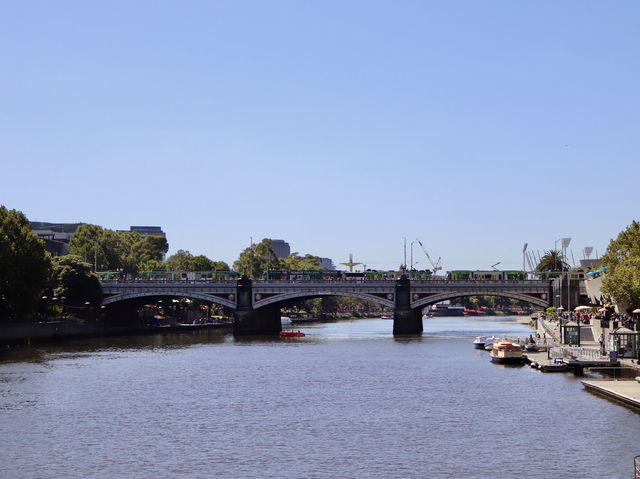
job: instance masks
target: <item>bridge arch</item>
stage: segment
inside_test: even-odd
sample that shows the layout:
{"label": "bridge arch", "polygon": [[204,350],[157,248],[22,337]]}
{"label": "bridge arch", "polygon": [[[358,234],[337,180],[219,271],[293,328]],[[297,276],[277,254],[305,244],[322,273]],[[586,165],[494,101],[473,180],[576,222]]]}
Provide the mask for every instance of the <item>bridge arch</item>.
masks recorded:
{"label": "bridge arch", "polygon": [[411,303],[411,307],[414,309],[425,307],[439,302],[460,297],[479,296],[496,296],[519,300],[545,309],[550,306],[550,305],[547,299],[529,295],[524,293],[510,292],[501,292],[493,290],[487,291],[461,292],[452,291],[444,293],[435,294]]}
{"label": "bridge arch", "polygon": [[270,305],[275,305],[295,300],[304,300],[329,296],[342,297],[346,297],[374,302],[389,308],[394,308],[395,304],[394,299],[394,294],[388,293],[383,297],[372,294],[352,291],[321,290],[312,292],[291,292],[254,300],[253,306],[255,310]]}
{"label": "bridge arch", "polygon": [[134,292],[120,293],[105,297],[102,302],[104,306],[134,299],[150,298],[167,297],[171,297],[175,298],[180,297],[192,299],[197,299],[234,309],[236,308],[235,300],[226,299],[204,293],[190,292],[174,292],[168,291],[148,293],[146,292],[136,291]]}

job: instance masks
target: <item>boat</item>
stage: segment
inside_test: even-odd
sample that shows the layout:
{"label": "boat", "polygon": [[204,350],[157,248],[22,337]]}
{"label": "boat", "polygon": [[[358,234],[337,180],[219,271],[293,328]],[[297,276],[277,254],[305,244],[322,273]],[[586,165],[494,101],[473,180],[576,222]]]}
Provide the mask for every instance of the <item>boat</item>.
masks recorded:
{"label": "boat", "polygon": [[394,317],[393,315],[385,314],[387,315],[383,315],[382,314],[381,319],[387,320],[391,320],[395,318]]}
{"label": "boat", "polygon": [[280,337],[286,337],[284,338],[295,337],[305,337],[304,333],[298,330],[294,331],[295,330],[291,330],[287,331],[281,331],[280,333]]}
{"label": "boat", "polygon": [[473,343],[476,349],[490,349],[495,341],[496,341],[500,338],[498,338],[494,336],[479,336],[474,339]]}
{"label": "boat", "polygon": [[510,341],[495,341],[490,354],[491,358],[491,361],[498,363],[520,363],[524,362],[523,349],[521,345]]}
{"label": "boat", "polygon": [[484,348],[485,346],[485,341],[487,337],[488,336],[478,336],[474,339],[473,343],[475,348],[480,349]]}

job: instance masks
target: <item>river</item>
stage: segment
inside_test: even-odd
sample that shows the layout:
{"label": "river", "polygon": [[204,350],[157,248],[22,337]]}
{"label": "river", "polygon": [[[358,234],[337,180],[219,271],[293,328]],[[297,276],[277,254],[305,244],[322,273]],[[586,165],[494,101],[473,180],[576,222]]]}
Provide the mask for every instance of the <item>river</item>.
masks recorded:
{"label": "river", "polygon": [[425,319],[423,336],[399,340],[392,336],[392,321],[376,319],[305,325],[306,337],[286,340],[250,338],[238,340],[217,331],[86,340],[0,352],[0,478],[362,478],[633,478],[633,456],[640,453],[633,440],[640,426],[639,414],[586,392],[573,374],[544,374],[527,367],[507,367],[491,363],[486,352],[472,348],[472,337],[485,333],[527,336],[531,331],[512,317],[446,317]]}

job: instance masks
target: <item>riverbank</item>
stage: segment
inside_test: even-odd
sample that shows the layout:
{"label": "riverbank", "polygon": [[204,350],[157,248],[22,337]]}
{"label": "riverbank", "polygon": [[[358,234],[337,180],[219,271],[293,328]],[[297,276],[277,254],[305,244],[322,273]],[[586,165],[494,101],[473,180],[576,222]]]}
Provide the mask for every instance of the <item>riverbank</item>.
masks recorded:
{"label": "riverbank", "polygon": [[[95,338],[120,335],[145,335],[150,334],[198,331],[208,329],[233,330],[233,320],[204,323],[183,324],[169,318],[165,321],[148,324],[141,323],[131,324],[110,324],[100,321],[89,321],[77,318],[49,318],[48,320],[16,322],[0,325],[0,346],[21,346],[39,343],[53,343],[70,339],[87,338]],[[292,318],[292,324],[331,322],[343,320],[364,319],[380,317],[380,313],[358,312],[351,312],[347,313],[338,313],[316,317]]]}
{"label": "riverbank", "polygon": [[232,330],[233,322],[224,322],[201,324],[182,324],[176,323],[153,326],[144,324],[122,325],[115,325],[97,321],[89,321],[73,318],[56,318],[45,321],[21,322],[6,324],[0,327],[0,346],[21,346],[39,343],[53,343],[70,339],[89,338],[94,338],[123,335],[142,335],[181,331],[192,331],[206,329],[227,329]]}

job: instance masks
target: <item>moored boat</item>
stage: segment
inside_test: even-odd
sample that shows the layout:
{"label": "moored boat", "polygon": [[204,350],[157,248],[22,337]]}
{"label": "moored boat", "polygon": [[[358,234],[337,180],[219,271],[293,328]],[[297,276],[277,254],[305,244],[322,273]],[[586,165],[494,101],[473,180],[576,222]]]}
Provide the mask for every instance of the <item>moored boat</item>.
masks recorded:
{"label": "moored boat", "polygon": [[493,336],[477,336],[473,342],[475,349],[490,349],[495,341],[496,341],[500,338]]}
{"label": "moored boat", "polygon": [[305,335],[304,333],[298,330],[294,331],[295,330],[291,330],[289,331],[281,331],[280,333],[280,337],[287,337],[285,338],[294,337],[304,337]]}
{"label": "moored boat", "polygon": [[491,357],[491,361],[498,363],[522,363],[524,360],[522,345],[508,341],[494,341],[490,355]]}

